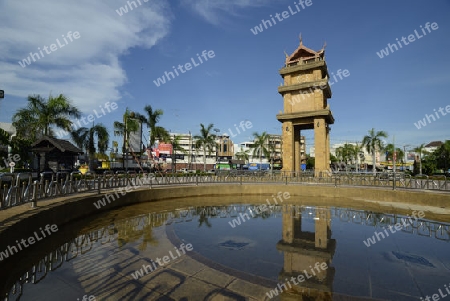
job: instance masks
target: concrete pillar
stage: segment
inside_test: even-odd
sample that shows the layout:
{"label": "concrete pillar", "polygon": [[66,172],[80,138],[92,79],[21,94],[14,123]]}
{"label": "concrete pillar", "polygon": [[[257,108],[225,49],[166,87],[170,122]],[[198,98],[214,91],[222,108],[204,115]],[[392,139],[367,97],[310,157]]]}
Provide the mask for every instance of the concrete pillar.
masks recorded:
{"label": "concrete pillar", "polygon": [[329,235],[328,237],[330,227],[329,223],[330,215],[330,211],[329,209],[317,208],[316,211],[315,230],[315,247],[317,248],[326,249],[328,246],[328,241]]}
{"label": "concrete pillar", "polygon": [[328,169],[327,158],[326,151],[327,153],[327,136],[326,134],[327,130],[325,124],[325,120],[322,116],[322,118],[314,118],[314,127],[315,161],[315,176],[324,175]]}
{"label": "concrete pillar", "polygon": [[294,216],[293,218],[294,211],[290,212],[292,209],[291,205],[283,205],[282,224],[282,238],[285,243],[293,243],[294,237]]}
{"label": "concrete pillar", "polygon": [[300,141],[300,131],[297,126],[296,128],[294,125],[294,155],[295,153],[294,162],[294,167],[293,171],[298,172],[302,169],[300,167],[301,161],[301,156],[300,152],[301,148]]}
{"label": "concrete pillar", "polygon": [[291,121],[285,121],[284,123],[283,121],[282,135],[282,139],[283,143],[282,147],[283,159],[283,171],[293,171],[294,169],[295,164],[294,151],[294,128]]}
{"label": "concrete pillar", "polygon": [[326,153],[327,157],[326,162],[328,168],[326,169],[330,169],[330,130],[329,126],[327,126],[326,137],[326,146],[327,148]]}

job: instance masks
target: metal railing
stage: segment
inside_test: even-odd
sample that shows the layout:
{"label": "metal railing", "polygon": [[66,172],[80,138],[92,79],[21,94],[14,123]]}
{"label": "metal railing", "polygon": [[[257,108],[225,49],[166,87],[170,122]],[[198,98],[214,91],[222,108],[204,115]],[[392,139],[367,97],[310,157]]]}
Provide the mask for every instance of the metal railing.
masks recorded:
{"label": "metal railing", "polygon": [[89,172],[83,175],[77,172],[68,173],[64,172],[53,173],[49,172],[41,173],[39,180],[33,178],[31,173],[25,173],[13,174],[7,173],[0,176],[0,210],[28,203],[34,208],[39,200],[65,196],[85,192],[91,192],[100,194],[103,189],[117,189],[128,186],[138,186],[151,188],[155,186],[172,185],[195,185],[220,184],[262,184],[307,185],[328,185],[336,187],[347,186],[355,186],[378,187],[390,189],[411,189],[432,190],[450,192],[450,185],[448,179],[444,176],[432,178],[425,176],[413,179],[410,175],[398,174],[394,176],[385,173],[371,174],[337,174],[326,172],[321,176],[316,176],[312,173],[306,172],[266,172],[262,171],[246,172],[222,172],[215,174],[175,174],[167,175],[159,173],[142,173],[119,171],[115,173],[108,171],[101,175],[97,175]]}
{"label": "metal railing", "polygon": [[[2,292],[1,299],[7,301],[20,299],[25,289],[31,284],[39,284],[49,273],[58,269],[68,262],[91,251],[107,243],[114,242],[125,232],[133,232],[133,237],[142,236],[153,228],[168,225],[185,222],[196,222],[200,216],[207,219],[222,218],[233,219],[240,213],[248,212],[253,206],[246,204],[234,204],[222,206],[207,206],[180,208],[172,211],[152,212],[115,221],[110,224],[86,231],[73,238],[72,237],[44,256],[37,258],[35,264],[27,269],[18,279],[8,279],[7,292]],[[293,214],[294,218],[313,219],[320,215],[326,216],[345,222],[383,229],[401,222],[401,215],[332,207],[313,207],[301,205],[274,205],[264,214],[269,213],[264,218],[271,217],[278,218],[285,214]],[[403,233],[426,237],[450,243],[450,224],[427,220],[419,219],[412,224],[402,229]]]}

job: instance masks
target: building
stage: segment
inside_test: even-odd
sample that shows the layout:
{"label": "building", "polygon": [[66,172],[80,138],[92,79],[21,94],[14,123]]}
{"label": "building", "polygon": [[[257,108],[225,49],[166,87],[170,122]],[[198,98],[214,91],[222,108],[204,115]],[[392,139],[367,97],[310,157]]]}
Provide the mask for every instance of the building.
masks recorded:
{"label": "building", "polygon": [[428,152],[430,153],[438,149],[444,143],[441,141],[433,141],[424,146],[423,150],[424,152]]}
{"label": "building", "polygon": [[30,146],[37,159],[37,164],[36,168],[38,172],[45,171],[50,171],[56,172],[64,170],[65,171],[72,171],[75,167],[76,158],[81,154],[83,154],[83,151],[68,141],[51,137],[45,136],[36,141]]}
{"label": "building", "polygon": [[[196,142],[193,135],[190,133],[170,133],[170,138],[172,141],[177,137],[180,149],[174,149],[171,143],[159,143],[157,147],[151,151],[153,159],[153,164],[158,164],[163,169],[174,169],[178,170],[184,168],[190,170],[203,170],[204,166],[204,153],[202,147],[196,149]],[[225,134],[216,136],[217,147],[214,147],[210,150],[206,150],[206,170],[210,170],[215,168],[216,163],[228,164],[231,159],[232,161],[234,154],[234,146],[233,142],[228,135]]]}
{"label": "building", "polygon": [[[258,155],[254,156],[253,154],[254,148],[254,141],[246,141],[235,145],[235,151],[234,156],[235,158],[242,157],[242,153],[248,154],[248,163],[251,164],[259,164],[257,163],[267,164],[271,163],[271,159],[263,155],[261,157],[261,162]],[[271,145],[273,148],[272,158],[273,162],[273,169],[281,169],[283,164],[282,159],[282,151],[283,147],[282,140],[282,135],[276,134],[268,134],[269,138],[268,141],[268,145]],[[305,137],[301,135],[300,144],[301,163],[306,169],[306,148]]]}

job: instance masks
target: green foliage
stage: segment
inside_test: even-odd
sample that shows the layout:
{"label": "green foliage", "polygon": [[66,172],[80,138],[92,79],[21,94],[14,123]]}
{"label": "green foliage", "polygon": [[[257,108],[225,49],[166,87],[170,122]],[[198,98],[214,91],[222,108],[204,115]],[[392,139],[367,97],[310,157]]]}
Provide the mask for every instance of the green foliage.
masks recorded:
{"label": "green foliage", "polygon": [[61,94],[56,97],[54,97],[51,94],[47,100],[38,95],[28,96],[28,104],[26,108],[19,109],[12,117],[13,125],[17,131],[17,135],[23,139],[34,141],[44,136],[53,136],[53,131],[51,126],[55,126],[63,129],[67,131],[71,131],[72,122],[70,118],[81,118],[81,113],[76,107],[72,106],[69,99],[65,95]]}
{"label": "green foliage", "polygon": [[394,161],[393,160],[394,156],[394,152],[396,152],[396,162],[404,162],[404,153],[402,149],[400,148],[395,148],[395,151],[394,149],[394,145],[391,143],[390,143],[385,146],[384,151],[388,153],[387,154],[386,160]]}
{"label": "green foliage", "polygon": [[434,153],[437,162],[437,169],[442,170],[447,173],[450,166],[450,140],[446,140]]}
{"label": "green foliage", "polygon": [[[273,158],[272,154],[274,154],[275,150],[275,145],[271,143],[270,142],[270,135],[266,132],[265,131],[260,134],[256,132],[253,133],[254,141],[254,145],[250,146],[253,148],[252,156],[259,156],[259,160],[261,164],[262,162],[262,156],[264,155],[265,157],[270,159],[271,164],[271,168],[273,168]],[[263,165],[260,165],[260,169],[261,167]]]}
{"label": "green foliage", "polygon": [[150,139],[149,143],[150,147],[153,147],[157,139],[167,141],[171,138],[167,130],[162,127],[156,125],[159,121],[160,118],[163,114],[163,110],[159,109],[154,110],[150,105],[146,105],[144,108],[148,116],[139,115],[143,123],[147,125],[150,130]]}
{"label": "green foliage", "polygon": [[370,131],[369,129],[369,134],[363,137],[362,146],[366,148],[367,152],[372,154],[373,160],[373,172],[375,175],[376,171],[376,151],[378,150],[382,150],[383,148],[383,143],[381,139],[382,138],[387,138],[388,136],[387,132],[383,131],[377,131],[377,133],[373,127]]}
{"label": "green foliage", "polygon": [[242,145],[240,151],[235,154],[235,155],[238,160],[243,160],[246,162],[244,163],[248,163],[249,157],[249,150],[244,151]]}
{"label": "green foliage", "polygon": [[335,163],[339,161],[338,160],[337,157],[330,153],[330,159],[331,163]]}
{"label": "green foliage", "polygon": [[[0,129],[0,145],[11,146],[11,155],[20,155],[20,160],[16,162],[16,168],[24,167],[26,162],[31,162],[31,146],[32,142],[28,140],[21,138],[17,136],[10,137],[12,136],[4,130]],[[7,158],[8,156],[8,150],[4,151],[0,151],[0,158]],[[4,165],[3,159],[0,162],[0,166]]]}
{"label": "green foliage", "polygon": [[197,149],[201,148],[203,149],[204,165],[204,171],[206,171],[206,151],[210,155],[213,149],[216,145],[215,138],[216,140],[216,135],[211,133],[212,128],[213,130],[214,124],[209,124],[206,128],[201,122],[200,127],[200,135],[196,135],[192,138],[196,141],[195,146]]}
{"label": "green foliage", "polygon": [[307,155],[306,168],[309,169],[313,169],[315,166],[315,157],[311,157],[310,155]]}

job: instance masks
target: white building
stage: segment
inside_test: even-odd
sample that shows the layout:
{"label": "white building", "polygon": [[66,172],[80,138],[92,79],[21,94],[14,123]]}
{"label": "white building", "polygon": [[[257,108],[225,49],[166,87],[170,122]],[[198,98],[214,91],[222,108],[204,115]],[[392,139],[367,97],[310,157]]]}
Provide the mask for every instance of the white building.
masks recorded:
{"label": "white building", "polygon": [[[234,145],[234,155],[236,158],[236,153],[240,152],[244,152],[248,154],[249,159],[249,163],[260,163],[260,159],[258,155],[253,156],[254,146],[255,145],[254,141],[246,141],[241,143]],[[273,155],[274,159],[281,159],[282,155],[282,140],[281,135],[273,134],[269,134],[269,139],[268,144],[273,145],[274,149]],[[266,158],[263,154],[261,158],[261,163],[270,163],[270,158]],[[304,136],[303,139],[304,142]],[[304,151],[303,154],[304,156]]]}
{"label": "white building", "polygon": [[[184,168],[191,170],[203,170],[204,166],[204,153],[202,147],[198,148],[195,147],[196,141],[191,133],[170,133],[171,140],[178,136],[179,138],[178,143],[183,150],[176,150],[174,151],[172,147],[168,147],[169,142],[159,144],[153,152],[154,157],[156,154],[159,158],[157,162],[167,165],[168,169],[172,165],[174,154],[176,158],[177,169]],[[207,169],[213,169],[216,162],[227,162],[233,158],[234,150],[234,146],[228,135],[224,134],[225,135],[218,135],[216,141],[218,147],[213,147],[210,151],[206,149],[206,161]],[[157,155],[157,150],[159,150]]]}

